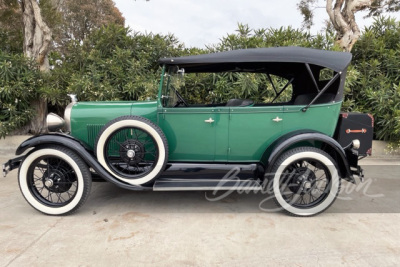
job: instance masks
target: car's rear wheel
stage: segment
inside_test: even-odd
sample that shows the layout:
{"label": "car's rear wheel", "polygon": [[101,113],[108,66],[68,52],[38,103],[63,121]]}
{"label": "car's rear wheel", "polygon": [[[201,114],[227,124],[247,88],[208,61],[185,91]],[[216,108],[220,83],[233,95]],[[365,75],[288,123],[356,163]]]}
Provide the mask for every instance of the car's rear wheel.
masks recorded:
{"label": "car's rear wheel", "polygon": [[299,147],[288,151],[281,155],[272,168],[271,174],[273,177],[272,186],[274,197],[276,204],[288,213],[297,216],[312,216],[322,212],[331,206],[336,198],[340,190],[340,178],[334,160],[326,153],[319,149],[311,147]]}
{"label": "car's rear wheel", "polygon": [[168,147],[166,139],[161,129],[150,121],[144,118],[137,116],[124,116],[111,121],[103,127],[98,136],[95,147],[96,154],[100,164],[117,178],[130,184],[135,185],[141,185],[150,183],[159,176],[164,169],[168,159]]}
{"label": "car's rear wheel", "polygon": [[35,150],[28,154],[21,164],[19,171],[18,177],[20,189],[27,202],[34,208],[48,215],[64,215],[72,213],[82,206],[88,197],[91,186],[91,175],[88,167],[84,161],[70,149],[58,146],[50,146]]}

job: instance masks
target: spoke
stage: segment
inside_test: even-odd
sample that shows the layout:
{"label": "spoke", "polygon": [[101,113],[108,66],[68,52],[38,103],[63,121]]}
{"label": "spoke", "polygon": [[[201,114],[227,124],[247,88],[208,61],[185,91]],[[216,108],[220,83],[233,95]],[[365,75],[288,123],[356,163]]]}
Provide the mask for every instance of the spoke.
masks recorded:
{"label": "spoke", "polygon": [[146,155],[151,155],[155,157],[156,157],[156,154],[151,152],[145,152]]}
{"label": "spoke", "polygon": [[68,194],[70,200],[72,198],[72,194],[68,191],[65,192]]}
{"label": "spoke", "polygon": [[59,160],[57,167],[54,169],[58,169],[63,161],[60,159]]}
{"label": "spoke", "polygon": [[305,195],[301,195],[301,199],[303,204],[306,204],[306,202],[304,198]]}
{"label": "spoke", "polygon": [[56,196],[57,194],[57,203],[61,203],[61,193],[57,193]]}
{"label": "spoke", "polygon": [[37,167],[39,171],[41,171],[42,174],[44,174],[44,172],[42,168],[38,166]]}
{"label": "spoke", "polygon": [[132,130],[133,129],[134,133],[135,133],[136,139],[137,141],[139,139],[136,129],[137,128],[132,128],[132,129],[131,128],[131,133],[132,135]]}
{"label": "spoke", "polygon": [[314,202],[315,200],[315,199],[312,194],[312,193],[311,189],[309,194],[311,202]]}
{"label": "spoke", "polygon": [[64,202],[68,201],[64,199],[60,193],[60,199]]}

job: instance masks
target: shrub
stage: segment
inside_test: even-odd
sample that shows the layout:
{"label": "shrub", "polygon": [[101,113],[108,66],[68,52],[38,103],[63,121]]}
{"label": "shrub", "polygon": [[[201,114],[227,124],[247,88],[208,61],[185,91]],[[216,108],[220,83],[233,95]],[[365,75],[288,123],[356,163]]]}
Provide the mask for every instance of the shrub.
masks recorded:
{"label": "shrub", "polygon": [[37,88],[41,87],[42,80],[39,71],[34,67],[34,63],[28,60],[21,54],[6,54],[0,51],[0,138],[3,137],[27,123],[31,119],[32,115],[30,107],[31,100],[36,96]]}

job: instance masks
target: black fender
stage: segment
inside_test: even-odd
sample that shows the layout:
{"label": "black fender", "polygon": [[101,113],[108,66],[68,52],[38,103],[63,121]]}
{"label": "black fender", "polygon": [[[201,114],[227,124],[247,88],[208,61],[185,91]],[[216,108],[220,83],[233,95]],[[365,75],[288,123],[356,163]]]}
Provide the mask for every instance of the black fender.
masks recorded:
{"label": "black fender", "polygon": [[278,160],[279,156],[292,146],[297,143],[304,142],[319,142],[323,144],[323,147],[320,148],[331,155],[336,162],[338,166],[339,170],[339,175],[344,179],[355,184],[355,180],[352,173],[346,151],[344,149],[336,140],[331,137],[319,132],[311,131],[296,131],[278,138],[275,142],[269,146],[264,154],[262,159],[262,163],[266,166],[266,173],[270,173],[273,165]]}
{"label": "black fender", "polygon": [[16,155],[20,155],[26,151],[27,149],[35,147],[35,148],[48,145],[57,145],[62,146],[68,148],[73,151],[83,159],[87,163],[89,167],[93,168],[97,174],[107,181],[112,183],[122,188],[132,190],[151,190],[153,187],[147,187],[131,185],[121,181],[117,179],[109,173],[102,167],[93,154],[84,144],[80,142],[76,139],[69,135],[56,133],[54,134],[45,134],[37,136],[32,137],[23,142],[16,150]]}

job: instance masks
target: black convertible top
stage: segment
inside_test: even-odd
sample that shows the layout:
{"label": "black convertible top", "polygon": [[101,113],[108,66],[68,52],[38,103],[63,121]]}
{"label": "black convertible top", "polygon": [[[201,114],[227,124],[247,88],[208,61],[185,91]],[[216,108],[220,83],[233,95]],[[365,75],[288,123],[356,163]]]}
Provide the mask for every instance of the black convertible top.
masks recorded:
{"label": "black convertible top", "polygon": [[159,64],[172,65],[177,65],[184,68],[188,72],[199,72],[203,70],[207,70],[206,66],[215,65],[214,72],[219,70],[224,71],[229,70],[229,66],[237,64],[241,65],[247,63],[262,63],[260,64],[255,64],[260,66],[266,63],[293,63],[306,63],[331,69],[336,72],[341,72],[345,70],[349,64],[352,57],[351,53],[345,52],[338,52],[308,48],[298,47],[273,47],[269,48],[261,48],[234,50],[230,51],[199,55],[170,58],[164,58],[159,60]]}

